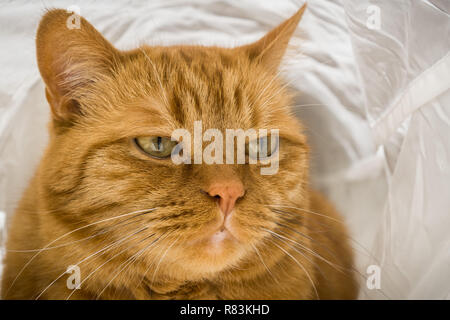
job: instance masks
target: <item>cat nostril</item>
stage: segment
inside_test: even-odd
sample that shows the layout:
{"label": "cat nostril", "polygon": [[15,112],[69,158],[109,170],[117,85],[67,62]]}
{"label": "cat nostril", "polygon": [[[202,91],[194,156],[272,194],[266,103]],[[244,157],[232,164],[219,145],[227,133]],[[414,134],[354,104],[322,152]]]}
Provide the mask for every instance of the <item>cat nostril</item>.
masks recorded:
{"label": "cat nostril", "polygon": [[206,195],[206,196],[214,198],[218,200],[222,197],[218,194],[211,194],[211,193],[206,191],[202,189],[200,191],[201,193]]}
{"label": "cat nostril", "polygon": [[237,201],[244,196],[245,192],[244,187],[241,181],[224,181],[216,182],[212,184],[206,189],[208,195],[216,200],[218,204],[220,209],[225,216],[232,212]]}

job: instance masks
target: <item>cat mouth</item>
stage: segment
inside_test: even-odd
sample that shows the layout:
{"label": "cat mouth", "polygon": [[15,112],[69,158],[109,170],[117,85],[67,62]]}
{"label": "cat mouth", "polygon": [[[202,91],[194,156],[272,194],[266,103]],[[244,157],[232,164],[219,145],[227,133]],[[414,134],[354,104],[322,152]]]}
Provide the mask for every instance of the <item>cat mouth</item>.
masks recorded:
{"label": "cat mouth", "polygon": [[198,244],[202,243],[204,245],[216,247],[221,246],[227,244],[237,243],[241,242],[238,235],[235,230],[234,226],[232,226],[230,217],[224,217],[221,222],[217,222],[205,228],[204,231],[199,234],[192,239],[191,244]]}
{"label": "cat mouth", "polygon": [[221,247],[221,246],[226,244],[227,243],[229,244],[236,243],[240,242],[238,238],[232,230],[228,227],[223,224],[218,228],[214,228],[211,232],[207,232],[199,241],[209,246],[211,245],[214,247]]}
{"label": "cat mouth", "polygon": [[233,247],[234,249],[238,245],[239,241],[228,228],[221,228],[211,235],[208,235],[205,239],[205,243],[204,241],[206,251],[213,256],[220,256],[226,252],[230,253],[234,251]]}
{"label": "cat mouth", "polygon": [[232,226],[231,225],[231,217],[234,213],[234,209],[228,216],[224,217],[222,222],[219,228],[214,233],[211,237],[212,242],[220,242],[225,240],[226,239],[234,240],[239,242],[239,240],[234,231]]}

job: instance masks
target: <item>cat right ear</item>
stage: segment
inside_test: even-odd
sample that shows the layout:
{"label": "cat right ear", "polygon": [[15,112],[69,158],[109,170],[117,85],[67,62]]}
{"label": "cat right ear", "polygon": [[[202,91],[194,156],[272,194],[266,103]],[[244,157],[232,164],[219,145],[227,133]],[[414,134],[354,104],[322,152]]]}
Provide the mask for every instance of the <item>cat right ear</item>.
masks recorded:
{"label": "cat right ear", "polygon": [[[90,24],[83,18],[59,9],[47,11],[43,17],[38,27],[36,40],[38,68],[46,85],[46,96],[51,108],[54,119],[58,121],[69,122],[83,113],[78,100],[77,90],[95,81],[101,76],[111,72],[120,59],[120,53]],[[74,17],[78,23],[73,23]]]}
{"label": "cat right ear", "polygon": [[256,61],[264,66],[270,71],[275,73],[284,55],[290,40],[298,24],[301,19],[306,8],[306,4],[304,4],[294,15],[286,20],[266,34],[266,35],[256,42],[237,48],[243,51],[252,61]]}

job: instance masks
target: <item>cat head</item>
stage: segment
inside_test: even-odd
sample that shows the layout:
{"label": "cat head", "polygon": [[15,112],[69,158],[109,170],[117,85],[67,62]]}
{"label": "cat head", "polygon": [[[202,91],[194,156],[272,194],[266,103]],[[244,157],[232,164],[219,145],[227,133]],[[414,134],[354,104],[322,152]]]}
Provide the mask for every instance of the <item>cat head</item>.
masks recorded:
{"label": "cat head", "polygon": [[[153,263],[164,257],[164,273],[176,268],[179,275],[204,277],[237,265],[255,255],[254,248],[262,246],[270,231],[286,219],[271,209],[271,205],[287,205],[307,203],[308,148],[300,124],[290,112],[291,97],[284,84],[278,77],[278,68],[289,41],[304,11],[304,6],[297,13],[254,43],[234,48],[195,46],[145,46],[129,51],[121,51],[115,48],[82,17],[78,28],[68,28],[69,13],[62,10],[51,10],[43,18],[37,32],[37,57],[39,69],[46,86],[46,96],[52,111],[50,127],[50,144],[41,166],[40,182],[48,206],[61,221],[76,226],[91,224],[91,232],[103,231],[115,242],[128,236],[126,242],[130,256],[141,250],[140,260]],[[196,163],[193,150],[191,163],[176,164],[169,156],[176,144],[169,139],[175,130],[183,129],[194,137],[196,124],[203,131],[214,129],[226,136],[226,129],[278,130],[279,139],[269,152],[276,154],[277,173],[267,175],[260,174],[264,163]],[[200,140],[200,147],[206,147],[209,142]]]}

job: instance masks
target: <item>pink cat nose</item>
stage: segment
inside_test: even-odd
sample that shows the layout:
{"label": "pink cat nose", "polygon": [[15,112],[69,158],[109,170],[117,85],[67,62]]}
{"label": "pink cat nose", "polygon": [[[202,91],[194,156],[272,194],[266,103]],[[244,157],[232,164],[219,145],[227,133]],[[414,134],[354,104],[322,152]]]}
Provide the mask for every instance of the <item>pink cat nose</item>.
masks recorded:
{"label": "pink cat nose", "polygon": [[212,183],[206,191],[210,196],[218,198],[219,207],[222,213],[226,216],[234,209],[235,203],[238,199],[244,196],[245,191],[242,182],[232,180],[234,181],[218,182]]}

